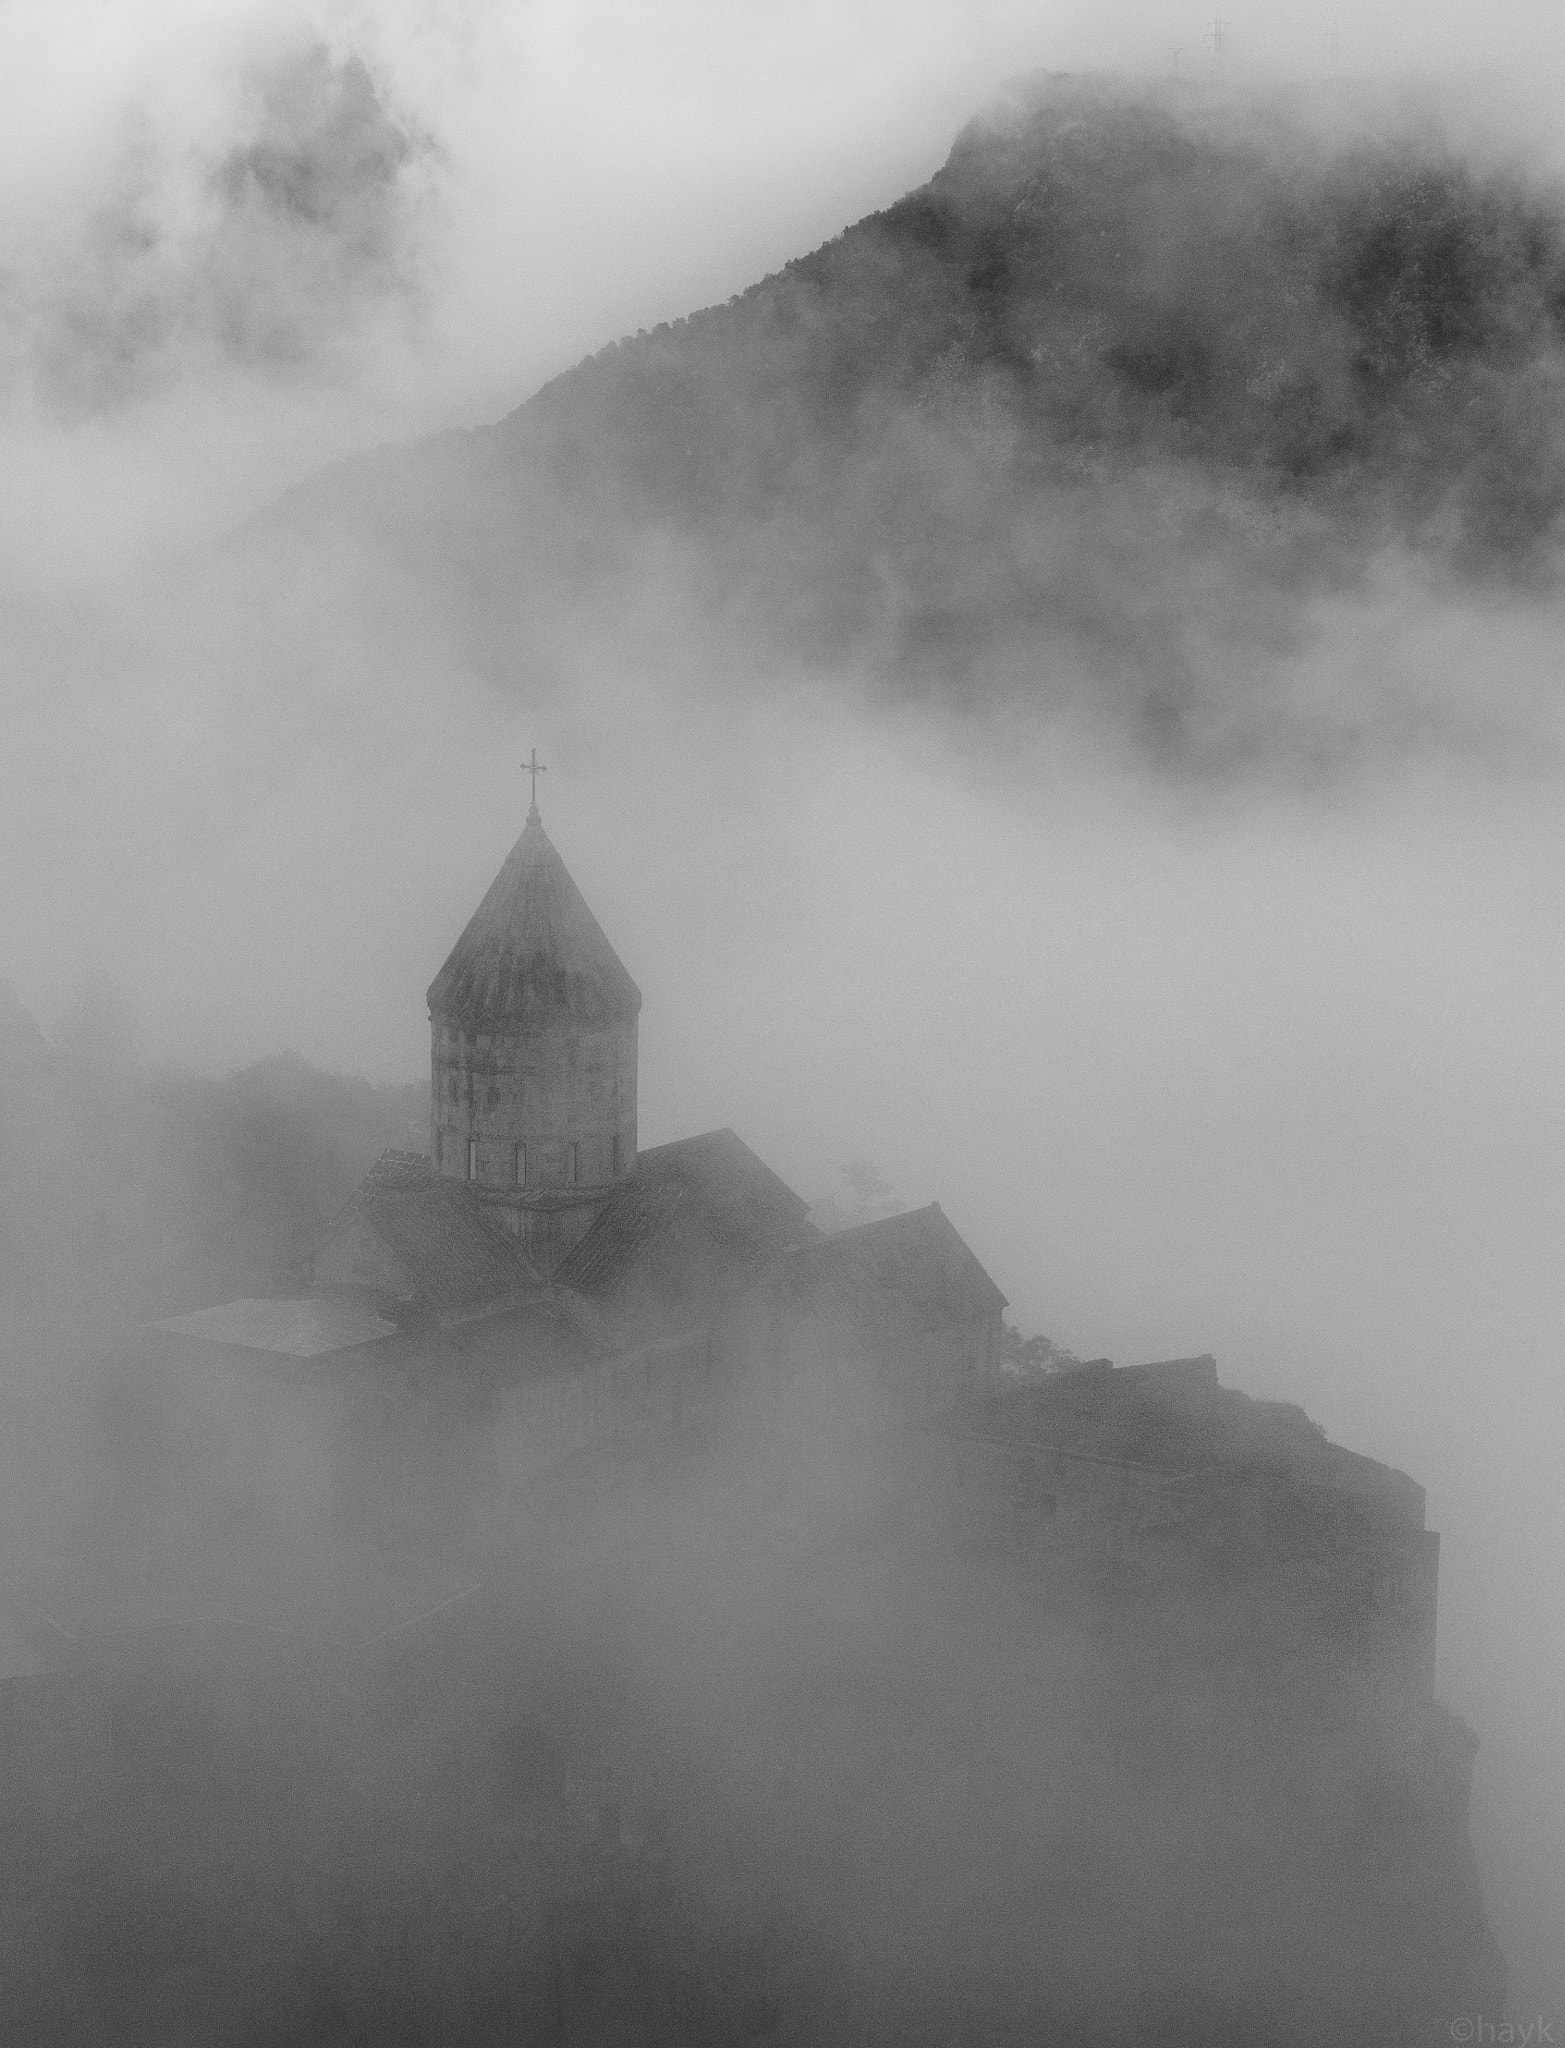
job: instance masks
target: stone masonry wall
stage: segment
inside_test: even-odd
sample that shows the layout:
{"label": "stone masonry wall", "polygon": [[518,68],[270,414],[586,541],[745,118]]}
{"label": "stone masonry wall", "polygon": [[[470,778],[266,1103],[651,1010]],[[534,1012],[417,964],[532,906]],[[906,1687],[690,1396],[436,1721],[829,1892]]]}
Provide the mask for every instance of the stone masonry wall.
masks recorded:
{"label": "stone masonry wall", "polygon": [[441,1173],[491,1186],[551,1187],[606,1184],[627,1174],[635,1164],[637,1136],[637,1020],[598,1032],[562,1026],[534,1034],[472,1032],[441,1017],[432,1017],[431,1137],[434,1160]]}

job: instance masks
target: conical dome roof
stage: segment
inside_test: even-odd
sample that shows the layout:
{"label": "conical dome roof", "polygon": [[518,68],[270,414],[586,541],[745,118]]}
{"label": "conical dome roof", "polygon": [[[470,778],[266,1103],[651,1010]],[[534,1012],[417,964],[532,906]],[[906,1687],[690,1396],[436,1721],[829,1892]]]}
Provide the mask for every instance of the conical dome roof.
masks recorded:
{"label": "conical dome roof", "polygon": [[640,992],[613,950],[532,809],[523,832],[428,992],[430,1012],[479,1030],[536,1029],[562,1023],[597,1029],[633,1017],[642,1005]]}

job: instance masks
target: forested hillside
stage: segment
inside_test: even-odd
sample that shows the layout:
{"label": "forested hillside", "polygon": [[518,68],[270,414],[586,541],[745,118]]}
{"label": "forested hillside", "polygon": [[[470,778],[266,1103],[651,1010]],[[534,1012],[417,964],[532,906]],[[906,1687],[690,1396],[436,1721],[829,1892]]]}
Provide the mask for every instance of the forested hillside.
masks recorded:
{"label": "forested hillside", "polygon": [[1046,77],[970,125],[930,183],[719,308],[606,348],[493,427],[350,463],[303,486],[248,531],[249,548],[303,539],[312,554],[349,548],[358,573],[387,577],[399,609],[431,603],[471,656],[508,688],[601,655],[716,669],[748,689],[783,671],[822,669],[879,693],[931,695],[970,711],[1017,700],[1046,711],[1091,705],[1165,755],[1196,760],[1295,741],[1301,724],[1329,755],[1335,729],[1390,715],[1339,687],[1330,703],[1281,704],[1277,671],[1308,642],[1320,604],[1431,580],[1447,595],[1553,591],[1565,484],[1565,214],[1558,191],[1519,168],[1462,156],[1423,127],[1362,140],[1267,106],[1168,89]]}
{"label": "forested hillside", "polygon": [[1332,148],[1280,114],[1048,83],[967,129],[932,181],[728,305],[610,350],[550,387],[500,430],[518,447],[542,443],[563,487],[593,477],[696,522],[766,512],[884,446],[901,414],[952,432],[983,470],[1025,495],[1131,463],[1186,462],[1281,503],[1329,511],[1364,534],[1366,520],[1394,520],[1414,539],[1451,548],[1469,566],[1531,563],[1565,501],[1558,429],[1565,258],[1559,195],[1499,169],[1479,170],[1425,137]]}

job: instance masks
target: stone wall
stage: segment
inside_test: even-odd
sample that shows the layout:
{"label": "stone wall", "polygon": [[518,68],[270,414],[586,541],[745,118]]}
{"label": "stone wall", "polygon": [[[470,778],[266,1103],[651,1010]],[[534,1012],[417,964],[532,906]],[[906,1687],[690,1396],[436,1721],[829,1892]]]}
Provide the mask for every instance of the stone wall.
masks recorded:
{"label": "stone wall", "polygon": [[1179,1475],[1134,1464],[1002,1437],[951,1433],[938,1428],[929,1435],[923,1510],[960,1541],[1020,1548],[1048,1548],[1063,1543],[1099,1549],[1110,1556],[1127,1560],[1138,1550],[1145,1533],[1168,1513],[1168,1496],[1179,1488]]}
{"label": "stone wall", "polygon": [[923,1452],[913,1489],[915,1519],[926,1534],[985,1549],[1048,1552],[1065,1549],[1111,1558],[1143,1591],[1259,1605],[1249,1633],[1328,1647],[1335,1660],[1403,1700],[1433,1697],[1438,1599],[1439,1534],[1392,1520],[1358,1494],[1266,1471],[1172,1470],[972,1429],[948,1419],[919,1434]]}
{"label": "stone wall", "polygon": [[778,1316],[774,1308],[751,1297],[726,1320],[720,1342],[732,1368],[783,1385],[836,1389],[836,1398],[877,1404],[915,1424],[941,1414],[961,1392],[998,1368],[1002,1312],[983,1313],[919,1331],[876,1336],[865,1316],[853,1316],[831,1301],[805,1300]]}
{"label": "stone wall", "polygon": [[998,1368],[1001,1332],[1001,1311],[976,1316],[921,1333],[884,1348],[879,1367],[886,1392],[909,1419],[923,1420],[940,1414],[963,1389]]}
{"label": "stone wall", "polygon": [[609,1184],[633,1170],[637,1144],[637,1019],[598,1032],[565,1025],[536,1033],[470,1032],[461,1024],[432,1015],[431,1146],[437,1170],[454,1178],[470,1178],[484,1186],[541,1188]]}

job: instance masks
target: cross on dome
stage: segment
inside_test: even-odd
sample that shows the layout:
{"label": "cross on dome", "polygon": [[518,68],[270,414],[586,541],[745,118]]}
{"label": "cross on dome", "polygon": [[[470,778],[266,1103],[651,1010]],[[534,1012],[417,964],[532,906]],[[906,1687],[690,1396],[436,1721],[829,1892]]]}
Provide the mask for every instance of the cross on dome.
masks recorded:
{"label": "cross on dome", "polygon": [[538,773],[546,772],[546,765],[538,762],[535,746],[531,751],[530,759],[522,763],[523,771],[530,774],[532,781],[531,800],[527,823],[539,822],[539,815],[536,800],[536,783]]}

